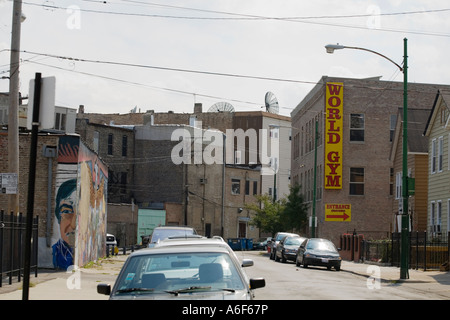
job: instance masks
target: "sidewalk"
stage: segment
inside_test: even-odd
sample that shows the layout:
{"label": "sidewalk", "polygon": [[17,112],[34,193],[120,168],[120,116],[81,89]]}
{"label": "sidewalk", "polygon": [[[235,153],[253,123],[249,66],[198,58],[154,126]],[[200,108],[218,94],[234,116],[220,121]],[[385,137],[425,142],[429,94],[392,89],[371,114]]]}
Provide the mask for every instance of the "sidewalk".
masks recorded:
{"label": "sidewalk", "polygon": [[442,272],[437,270],[427,271],[411,269],[409,271],[409,279],[400,279],[400,268],[389,266],[379,266],[374,264],[358,263],[350,261],[342,261],[341,271],[348,272],[358,275],[368,277],[377,277],[383,282],[395,283],[398,282],[423,282],[444,284],[450,286],[450,272]]}
{"label": "sidewalk", "polygon": [[[109,296],[97,294],[97,285],[100,283],[109,283],[113,285],[128,255],[117,255],[102,260],[98,265],[94,265],[88,268],[80,268],[70,272],[44,269],[38,269],[38,278],[32,273],[30,277],[29,300],[108,300]],[[13,277],[13,281],[10,286],[8,280],[4,279],[0,288],[0,300],[22,300],[23,290],[22,292],[23,280],[17,283],[17,277]]]}

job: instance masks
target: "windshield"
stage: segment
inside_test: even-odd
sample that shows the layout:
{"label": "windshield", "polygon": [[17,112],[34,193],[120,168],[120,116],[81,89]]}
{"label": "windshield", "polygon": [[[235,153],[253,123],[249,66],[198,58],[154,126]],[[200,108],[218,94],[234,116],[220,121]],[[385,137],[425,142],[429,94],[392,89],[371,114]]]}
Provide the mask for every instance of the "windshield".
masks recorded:
{"label": "windshield", "polygon": [[159,241],[157,240],[163,240],[170,237],[177,236],[183,236],[196,234],[195,233],[193,229],[156,229],[153,231],[152,238],[152,243],[155,243]]}
{"label": "windshield", "polygon": [[312,239],[308,242],[307,247],[307,249],[318,250],[322,251],[326,251],[337,252],[337,251],[333,243],[329,241],[326,240]]}
{"label": "windshield", "polygon": [[297,237],[293,237],[291,238],[287,238],[285,242],[285,245],[296,245],[300,246],[300,244],[306,239],[298,237]]}
{"label": "windshield", "polygon": [[184,253],[174,254],[150,254],[131,258],[120,278],[114,294],[127,294],[139,292],[139,293],[146,294],[158,292],[175,293],[175,294],[200,291],[208,291],[225,290],[229,291],[240,290],[245,288],[244,284],[235,265],[228,254],[224,253]]}

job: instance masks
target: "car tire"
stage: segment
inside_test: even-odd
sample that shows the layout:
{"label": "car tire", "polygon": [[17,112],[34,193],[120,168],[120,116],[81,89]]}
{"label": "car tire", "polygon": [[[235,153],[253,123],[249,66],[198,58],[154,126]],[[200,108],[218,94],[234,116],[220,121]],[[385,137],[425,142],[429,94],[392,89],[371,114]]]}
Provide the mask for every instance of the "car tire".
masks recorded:
{"label": "car tire", "polygon": [[340,271],[341,267],[342,266],[335,266],[335,270],[338,271]]}
{"label": "car tire", "polygon": [[304,256],[302,260],[303,268],[307,268],[308,266],[305,262]]}

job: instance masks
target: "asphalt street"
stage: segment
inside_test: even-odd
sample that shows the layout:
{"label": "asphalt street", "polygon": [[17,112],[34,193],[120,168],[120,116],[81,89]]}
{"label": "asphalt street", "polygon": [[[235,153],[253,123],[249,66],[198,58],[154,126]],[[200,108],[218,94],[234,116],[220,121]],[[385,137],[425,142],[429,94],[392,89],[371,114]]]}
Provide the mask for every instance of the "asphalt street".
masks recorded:
{"label": "asphalt street", "polygon": [[[119,273],[122,266],[128,255],[119,255],[103,259],[88,268],[82,268],[69,271],[39,270],[38,277],[31,275],[30,279],[29,300],[107,300],[108,296],[98,294],[96,288],[99,283],[109,283],[113,285],[116,278]],[[414,270],[409,270],[409,279],[403,280],[399,280],[400,274],[399,268],[387,266],[380,266],[375,269],[373,265],[343,261],[341,271],[367,278],[372,277],[376,277],[383,282],[396,283],[403,282],[412,284],[416,283],[427,284],[440,291],[443,299],[450,299],[450,272]],[[17,279],[13,279],[13,283],[9,284],[7,279],[4,278],[0,290],[0,300],[22,300],[22,282],[17,282]],[[259,251],[237,251],[238,258],[253,258],[256,260],[262,256],[266,257],[266,253]],[[262,262],[272,264],[275,266],[277,262],[271,261],[267,256],[267,261]],[[250,269],[257,267],[246,268],[247,273],[251,273]]]}

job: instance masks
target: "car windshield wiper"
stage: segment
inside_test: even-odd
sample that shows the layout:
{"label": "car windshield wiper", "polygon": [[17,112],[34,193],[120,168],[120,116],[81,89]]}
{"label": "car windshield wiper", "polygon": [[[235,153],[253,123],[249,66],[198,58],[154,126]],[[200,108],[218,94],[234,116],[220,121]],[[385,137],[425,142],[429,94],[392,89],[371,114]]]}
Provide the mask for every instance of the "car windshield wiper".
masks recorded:
{"label": "car windshield wiper", "polygon": [[204,291],[209,290],[212,288],[209,286],[190,286],[192,287],[188,287],[175,290],[170,290],[164,291],[171,294],[177,295],[180,293],[187,293],[199,291]]}
{"label": "car windshield wiper", "polygon": [[118,293],[122,293],[137,292],[151,292],[155,290],[151,288],[126,288],[128,289],[123,289],[115,291]]}
{"label": "car windshield wiper", "polygon": [[176,296],[180,293],[186,293],[197,292],[214,290],[218,290],[231,292],[235,292],[235,290],[234,289],[222,288],[215,288],[213,289],[209,286],[193,286],[189,287],[175,290],[170,290],[164,291],[171,294],[173,294]]}

